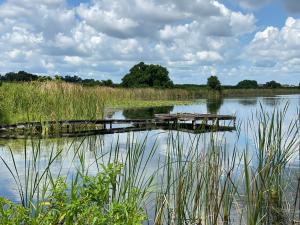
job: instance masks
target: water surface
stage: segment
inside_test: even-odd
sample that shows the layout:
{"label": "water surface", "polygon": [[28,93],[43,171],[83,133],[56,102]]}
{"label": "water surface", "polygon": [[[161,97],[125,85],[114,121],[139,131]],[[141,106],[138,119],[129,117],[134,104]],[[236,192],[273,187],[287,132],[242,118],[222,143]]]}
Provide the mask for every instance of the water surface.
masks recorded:
{"label": "water surface", "polygon": [[[161,158],[163,158],[167,150],[167,141],[170,134],[168,131],[158,130],[142,132],[104,135],[76,138],[66,138],[35,140],[0,140],[0,156],[10,165],[14,165],[9,151],[9,147],[13,152],[20,177],[24,176],[25,146],[27,158],[34,149],[40,148],[42,150],[38,159],[39,163],[39,170],[45,168],[50,155],[62,149],[63,153],[57,158],[52,166],[54,174],[72,177],[80,167],[79,159],[73,156],[80,151],[84,157],[85,164],[91,174],[97,173],[97,167],[95,163],[95,155],[103,154],[105,156],[101,159],[104,164],[108,157],[107,152],[117,143],[119,144],[121,157],[126,155],[126,145],[129,139],[132,142],[138,142],[144,140],[147,136],[147,148],[150,150],[154,143],[156,143],[157,149],[156,153],[150,163],[148,164],[146,173],[150,174],[156,171]],[[208,113],[231,114],[237,116],[238,124],[238,131],[220,133],[219,138],[226,141],[226,145],[229,152],[232,151],[234,144],[239,147],[238,151],[243,152],[246,146],[254,146],[253,137],[256,131],[249,128],[249,124],[252,125],[257,111],[263,110],[267,112],[271,112],[275,109],[283,109],[287,103],[288,105],[285,124],[285,128],[289,127],[289,122],[298,117],[297,111],[300,106],[300,95],[280,95],[282,96],[268,97],[228,98],[216,100],[209,100],[201,99],[189,105],[178,105],[152,108],[130,109],[118,110],[109,115],[110,118],[125,119],[144,119],[153,118],[155,113],[177,113],[181,112],[194,113]],[[8,198],[14,201],[19,202],[19,197],[15,183],[4,163],[0,162],[0,195]],[[298,168],[299,164],[299,160],[296,154],[290,162],[291,167]],[[182,133],[181,138],[187,140],[191,138],[192,134]],[[210,134],[202,134],[204,140],[209,138]],[[188,145],[185,152],[188,154]]]}

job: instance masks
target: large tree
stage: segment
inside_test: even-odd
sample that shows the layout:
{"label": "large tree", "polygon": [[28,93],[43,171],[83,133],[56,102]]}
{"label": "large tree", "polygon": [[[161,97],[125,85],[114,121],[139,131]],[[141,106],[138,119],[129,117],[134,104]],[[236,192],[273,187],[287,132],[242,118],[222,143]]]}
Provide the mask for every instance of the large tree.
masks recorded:
{"label": "large tree", "polygon": [[140,62],[131,68],[129,73],[124,76],[122,80],[122,86],[127,87],[172,87],[173,83],[169,77],[169,73],[167,69],[166,68],[159,65],[154,65],[152,64],[148,65],[143,62]]}
{"label": "large tree", "polygon": [[217,76],[210,76],[207,81],[207,85],[210,89],[215,90],[221,90],[221,83],[218,78]]}
{"label": "large tree", "polygon": [[273,80],[272,81],[266,82],[266,85],[265,83],[264,87],[269,88],[280,88],[282,85],[279,83]]}

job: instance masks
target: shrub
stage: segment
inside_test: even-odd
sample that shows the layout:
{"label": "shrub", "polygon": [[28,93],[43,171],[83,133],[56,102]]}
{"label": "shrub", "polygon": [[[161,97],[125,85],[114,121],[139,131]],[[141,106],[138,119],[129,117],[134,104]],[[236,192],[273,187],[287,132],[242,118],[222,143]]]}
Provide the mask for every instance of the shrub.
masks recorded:
{"label": "shrub", "polygon": [[60,177],[53,183],[47,200],[35,204],[35,208],[41,209],[37,215],[35,212],[30,213],[28,209],[18,204],[15,204],[3,198],[0,198],[0,224],[6,225],[25,224],[36,224],[45,225],[54,224],[69,225],[74,224],[89,225],[93,224],[98,225],[136,225],[141,224],[146,218],[143,210],[138,205],[137,198],[132,197],[127,199],[119,199],[112,197],[115,193],[111,191],[116,183],[118,178],[121,174],[122,165],[116,164],[109,164],[104,170],[93,177],[85,176],[76,177],[72,182],[71,186],[67,185],[65,179]]}

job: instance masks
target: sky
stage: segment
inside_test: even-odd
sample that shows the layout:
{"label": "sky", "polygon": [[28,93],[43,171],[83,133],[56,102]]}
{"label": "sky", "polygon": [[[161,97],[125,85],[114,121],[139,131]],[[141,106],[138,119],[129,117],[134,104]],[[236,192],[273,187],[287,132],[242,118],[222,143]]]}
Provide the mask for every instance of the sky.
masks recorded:
{"label": "sky", "polygon": [[119,82],[132,66],[142,61],[146,63],[157,64],[167,67],[171,78],[176,83],[186,83],[197,84],[206,83],[207,78],[212,75],[217,75],[223,84],[235,84],[243,79],[257,80],[260,84],[272,80],[287,84],[298,84],[300,80],[300,0],[116,0],[0,0],[0,73],[23,70],[32,73],[48,75],[77,75],[84,78],[105,79],[111,79],[115,82]]}

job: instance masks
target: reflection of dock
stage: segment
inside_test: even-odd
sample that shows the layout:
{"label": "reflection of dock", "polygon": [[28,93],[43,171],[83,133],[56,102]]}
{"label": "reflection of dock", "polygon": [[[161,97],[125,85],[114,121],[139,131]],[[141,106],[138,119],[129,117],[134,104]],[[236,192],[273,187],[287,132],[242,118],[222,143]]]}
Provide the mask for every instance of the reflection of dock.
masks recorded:
{"label": "reflection of dock", "polygon": [[0,125],[0,138],[24,138],[28,136],[45,137],[71,137],[92,135],[101,134],[108,134],[141,131],[160,129],[167,130],[176,130],[184,132],[199,133],[222,131],[230,131],[235,130],[235,123],[236,117],[229,115],[203,114],[180,113],[178,114],[155,114],[155,119],[115,119],[93,120],[71,120],[57,121],[35,122],[20,123],[9,125]]}

